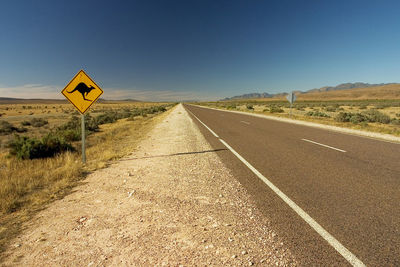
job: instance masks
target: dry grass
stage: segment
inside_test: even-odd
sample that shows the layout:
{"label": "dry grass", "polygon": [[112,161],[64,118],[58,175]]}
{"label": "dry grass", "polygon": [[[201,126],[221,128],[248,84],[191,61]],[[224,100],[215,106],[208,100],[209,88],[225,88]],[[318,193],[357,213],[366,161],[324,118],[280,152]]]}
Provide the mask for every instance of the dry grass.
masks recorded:
{"label": "dry grass", "polygon": [[[27,221],[38,211],[42,209],[49,203],[70,193],[74,186],[78,185],[88,173],[97,169],[106,167],[110,160],[122,157],[133,151],[140,140],[145,137],[155,124],[166,115],[169,111],[160,115],[149,115],[145,117],[137,117],[132,121],[123,119],[111,124],[100,125],[100,131],[87,137],[87,164],[83,166],[80,153],[63,153],[53,158],[29,160],[19,160],[9,156],[4,148],[0,154],[0,251],[4,250],[12,238],[20,232],[22,224]],[[118,106],[99,106],[104,109],[118,109]],[[141,103],[141,106],[154,106],[154,103]],[[79,141],[75,146],[80,147]]]}
{"label": "dry grass", "polygon": [[[399,102],[395,100],[388,101],[376,100],[378,101],[366,100],[361,101],[305,101],[299,101],[295,102],[291,118],[294,119],[341,127],[367,131],[389,134],[400,136],[400,126],[392,124],[373,123],[359,124],[354,124],[350,122],[339,122],[334,119],[339,112],[348,112],[357,113],[373,109],[381,105],[385,105],[388,107],[377,109],[382,113],[388,115],[391,119],[400,118],[400,107]],[[242,100],[238,101],[210,102],[200,103],[203,105],[223,109],[237,110],[245,112],[264,114],[266,115],[289,118],[290,109],[287,101],[273,101],[269,100],[264,102],[251,100]],[[310,111],[320,111],[330,116],[329,118],[325,117],[314,117],[305,115]],[[275,105],[282,109],[283,113],[272,113],[263,110],[270,108],[272,104]],[[326,108],[335,106],[339,107],[334,111],[327,111]],[[245,105],[250,104],[253,106],[253,110],[249,110]],[[295,108],[297,106],[303,106],[300,110]],[[396,106],[387,106],[389,104],[393,104]]]}

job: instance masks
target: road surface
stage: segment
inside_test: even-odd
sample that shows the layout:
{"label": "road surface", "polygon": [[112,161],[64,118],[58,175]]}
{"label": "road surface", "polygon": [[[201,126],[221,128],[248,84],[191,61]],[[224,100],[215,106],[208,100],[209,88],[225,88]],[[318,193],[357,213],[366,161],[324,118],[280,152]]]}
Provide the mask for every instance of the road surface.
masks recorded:
{"label": "road surface", "polygon": [[[219,111],[196,106],[184,105],[214,149],[230,148],[234,152],[223,150],[217,152],[221,159],[233,172],[239,181],[253,197],[262,213],[269,218],[277,228],[280,236],[302,265],[321,265],[328,266],[339,265],[400,266],[400,144],[381,141],[320,129],[224,111]],[[290,200],[285,201],[280,195],[259,178],[264,177]],[[300,216],[296,207],[302,210],[306,215]],[[288,205],[288,201],[294,203],[295,207]],[[313,222],[306,223],[308,216]]]}

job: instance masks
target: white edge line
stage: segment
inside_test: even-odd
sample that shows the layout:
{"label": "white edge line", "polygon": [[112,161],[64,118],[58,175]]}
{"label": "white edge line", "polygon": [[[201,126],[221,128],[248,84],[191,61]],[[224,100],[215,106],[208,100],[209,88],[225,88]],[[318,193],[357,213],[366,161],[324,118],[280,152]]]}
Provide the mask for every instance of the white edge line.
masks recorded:
{"label": "white edge line", "polygon": [[322,124],[311,122],[299,120],[285,118],[262,114],[257,114],[240,111],[226,110],[204,106],[191,104],[186,104],[188,105],[208,109],[225,112],[235,113],[245,115],[271,120],[300,125],[321,129],[342,134],[345,134],[357,137],[365,138],[373,140],[378,141],[400,145],[400,137],[395,136],[388,134],[377,133],[341,127],[326,124]]}
{"label": "white edge line", "polygon": [[205,127],[216,137],[219,138],[219,136],[213,131],[196,116],[189,110],[186,110],[193,116]]}
{"label": "white edge line", "polygon": [[362,262],[353,254],[346,248],[335,238],[330,234],[320,225],[302,209],[264,176],[248,162],[222,139],[218,139],[238,158],[256,175],[269,187],[287,204],[304,220],[322,237],[337,251],[350,263],[354,266],[364,266],[366,265]]}
{"label": "white edge line", "polygon": [[345,247],[335,238],[330,234],[310,216],[294,202],[288,197],[278,188],[256,169],[239,154],[223,140],[219,138],[213,131],[200,120],[191,112],[189,111],[195,118],[211,132],[214,136],[218,137],[220,141],[240,160],[257,176],[269,187],[289,206],[305,221],[323,238],[339,253],[351,264],[354,266],[367,266],[361,261]]}
{"label": "white edge line", "polygon": [[330,146],[323,144],[313,141],[306,139],[301,139],[301,140],[315,144],[325,147],[336,150],[342,152],[346,153],[345,152],[347,151],[340,149]]}

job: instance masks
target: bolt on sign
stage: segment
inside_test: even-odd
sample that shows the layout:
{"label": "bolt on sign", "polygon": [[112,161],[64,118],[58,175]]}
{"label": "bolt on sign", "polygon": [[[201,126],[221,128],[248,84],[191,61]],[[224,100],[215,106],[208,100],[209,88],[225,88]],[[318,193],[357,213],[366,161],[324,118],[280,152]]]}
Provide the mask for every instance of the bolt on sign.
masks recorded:
{"label": "bolt on sign", "polygon": [[103,94],[103,90],[81,69],[75,76],[61,92],[76,108],[83,115],[97,99]]}

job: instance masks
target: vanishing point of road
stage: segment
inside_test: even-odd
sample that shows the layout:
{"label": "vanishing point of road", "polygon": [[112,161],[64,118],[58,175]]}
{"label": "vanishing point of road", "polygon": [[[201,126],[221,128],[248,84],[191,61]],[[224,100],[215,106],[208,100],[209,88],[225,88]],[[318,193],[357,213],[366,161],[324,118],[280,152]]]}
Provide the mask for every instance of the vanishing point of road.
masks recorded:
{"label": "vanishing point of road", "polygon": [[184,105],[206,138],[215,149],[228,148],[217,153],[239,181],[253,197],[259,208],[269,219],[289,248],[305,266],[345,266],[351,264],[355,266],[400,266],[400,144],[382,141],[305,126],[225,111],[221,111],[189,105]]}

